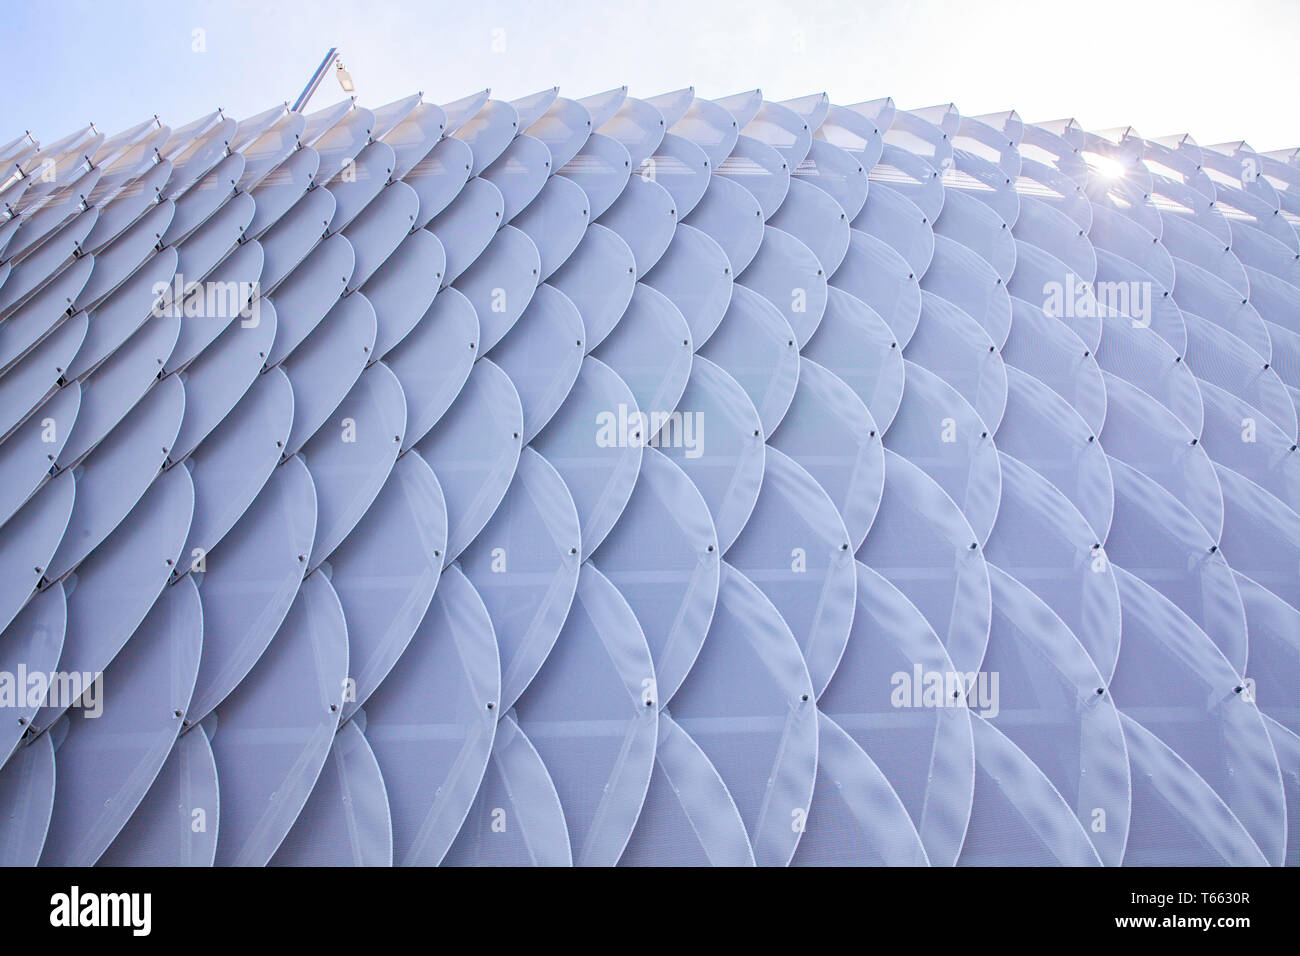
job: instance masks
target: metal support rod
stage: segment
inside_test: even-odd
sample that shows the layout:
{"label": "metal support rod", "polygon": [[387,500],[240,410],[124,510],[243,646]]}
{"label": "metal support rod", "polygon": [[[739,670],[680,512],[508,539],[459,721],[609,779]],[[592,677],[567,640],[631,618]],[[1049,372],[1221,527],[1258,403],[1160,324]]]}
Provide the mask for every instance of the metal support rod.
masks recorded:
{"label": "metal support rod", "polygon": [[338,56],[337,47],[331,47],[292,107],[292,111],[301,112]]}

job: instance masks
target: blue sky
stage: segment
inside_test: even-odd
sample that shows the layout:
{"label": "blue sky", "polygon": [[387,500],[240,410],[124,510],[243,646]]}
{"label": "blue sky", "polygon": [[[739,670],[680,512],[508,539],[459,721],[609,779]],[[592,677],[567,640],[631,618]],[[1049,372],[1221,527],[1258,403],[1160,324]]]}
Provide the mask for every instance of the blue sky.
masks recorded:
{"label": "blue sky", "polygon": [[[1300,145],[1300,110],[1295,109],[1295,66],[1300,45],[1300,4],[1294,0],[1139,2],[1132,0],[978,0],[757,0],[719,4],[704,0],[488,2],[201,0],[66,0],[38,3],[1,0],[7,94],[0,101],[0,143],[29,129],[48,142],[91,120],[108,135],[154,114],[176,127],[218,106],[239,119],[296,96],[328,47],[337,44],[364,106],[378,106],[420,89],[433,102],[446,102],[487,86],[507,100],[557,84],[567,96],[583,96],[626,83],[632,95],[648,96],[689,85],[710,98],[760,86],[772,100],[826,90],[834,102],[849,103],[891,94],[904,109],[951,101],[968,115],[1015,107],[1030,122],[1072,115],[1093,130],[1131,124],[1145,137],[1186,131],[1205,144],[1245,138],[1260,151]],[[330,79],[310,105],[316,109],[343,95]]]}

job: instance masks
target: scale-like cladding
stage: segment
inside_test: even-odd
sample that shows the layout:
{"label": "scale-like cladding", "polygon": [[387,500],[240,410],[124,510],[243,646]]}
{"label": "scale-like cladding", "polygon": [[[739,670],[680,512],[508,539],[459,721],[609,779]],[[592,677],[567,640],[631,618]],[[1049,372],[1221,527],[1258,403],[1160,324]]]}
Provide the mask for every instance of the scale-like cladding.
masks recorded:
{"label": "scale-like cladding", "polygon": [[109,139],[91,127],[43,147],[27,135],[0,147],[0,864],[1074,865],[1297,864],[1300,855],[1300,157],[1194,143],[935,108],[901,112],[887,99],[838,108],[820,94],[778,104],[754,91],[711,102],[686,89],[642,101],[619,89],[575,101],[550,90],[509,103],[478,94],[440,107],[414,96],[372,111],[347,101],[306,116],[278,107],[238,123],[217,111],[175,131],[153,119]]}

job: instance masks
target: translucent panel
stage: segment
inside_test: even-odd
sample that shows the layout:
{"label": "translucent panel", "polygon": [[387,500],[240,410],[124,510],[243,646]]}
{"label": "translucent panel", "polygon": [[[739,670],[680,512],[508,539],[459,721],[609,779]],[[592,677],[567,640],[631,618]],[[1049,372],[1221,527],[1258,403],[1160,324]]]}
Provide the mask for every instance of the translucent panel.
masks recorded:
{"label": "translucent panel", "polygon": [[49,279],[65,265],[89,234],[97,219],[98,211],[92,208],[81,213],[70,223],[46,241],[34,252],[12,269],[0,290],[0,315],[11,311],[16,304],[23,304],[27,296]]}
{"label": "translucent panel", "polygon": [[801,358],[800,383],[789,411],[772,437],[771,445],[790,457],[811,474],[828,494],[839,512],[849,536],[850,550],[856,551],[866,536],[876,513],[884,483],[883,447],[871,414],[852,389],[833,373],[807,358]]}
{"label": "translucent panel", "polygon": [[[1153,480],[1115,458],[1110,459],[1115,485],[1115,520],[1105,546],[1107,557],[1150,585],[1190,617],[1210,637],[1238,673],[1244,670],[1247,652],[1246,623],[1240,597],[1225,555],[1192,513]],[[1225,506],[1231,496],[1225,494]]]}
{"label": "translucent panel", "polygon": [[1243,341],[1267,363],[1272,357],[1270,337],[1259,314],[1243,293],[1207,271],[1183,259],[1174,259],[1177,270],[1177,284],[1172,294],[1179,308],[1206,318]]}
{"label": "translucent panel", "polygon": [[447,511],[446,565],[464,550],[494,514],[513,478],[522,445],[520,434],[523,420],[519,397],[506,375],[490,359],[476,363],[457,398],[441,421],[417,444],[418,451],[438,475]]}
{"label": "translucent panel", "polygon": [[860,213],[852,222],[853,228],[873,236],[890,245],[903,257],[916,274],[923,275],[930,263],[934,252],[934,234],[931,219],[899,191],[884,183],[878,182],[873,184]]}
{"label": "translucent panel", "polygon": [[672,242],[651,271],[644,276],[644,282],[667,296],[680,310],[690,326],[693,341],[698,348],[713,334],[726,312],[732,293],[731,263],[726,253],[708,234],[684,223],[677,225]]}
{"label": "translucent panel", "polygon": [[1191,511],[1213,539],[1218,539],[1223,525],[1224,497],[1210,458],[1196,436],[1174,415],[1140,389],[1108,373],[1103,373],[1107,388],[1108,405],[1106,426],[1099,437],[1107,455],[1123,462],[1159,484]]}
{"label": "translucent panel", "polygon": [[78,313],[56,329],[0,379],[0,425],[6,435],[49,395],[86,335],[86,313]]}
{"label": "translucent panel", "polygon": [[358,379],[373,354],[377,326],[374,308],[363,294],[357,293],[340,300],[321,323],[279,368],[287,374],[293,387],[293,425],[283,454],[292,456],[326,421]]}
{"label": "translucent panel", "polygon": [[337,597],[325,576],[314,573],[304,584],[292,608],[264,656],[207,722],[220,782],[220,826],[216,857],[216,865],[265,865],[289,831],[311,793],[333,743],[348,663],[346,624]]}
{"label": "translucent panel", "polygon": [[330,221],[336,210],[336,203],[330,189],[316,189],[309,192],[269,229],[261,236],[259,242],[265,254],[265,263],[261,278],[263,290],[269,292],[300,263],[327,231]]}
{"label": "translucent panel", "polygon": [[[382,140],[394,150],[396,159],[393,178],[403,178],[436,148],[448,119],[441,107],[431,103],[420,102],[396,125],[382,135]],[[382,119],[377,113],[377,122],[382,125]]]}
{"label": "translucent panel", "polygon": [[308,117],[308,128],[304,135],[303,142],[314,147],[321,157],[320,167],[315,177],[314,184],[321,185],[329,183],[334,177],[344,172],[350,164],[370,141],[371,134],[374,130],[374,114],[368,109],[357,107],[347,112],[337,123],[331,123],[327,132],[315,139],[311,137],[311,119]]}
{"label": "translucent panel", "polygon": [[1004,362],[988,332],[963,310],[935,293],[923,290],[920,322],[905,351],[906,358],[925,367],[959,392],[973,407],[987,425],[996,430],[1001,419],[1007,399],[1007,388]]}
{"label": "translucent panel", "polygon": [[231,147],[246,159],[245,171],[238,185],[247,191],[259,184],[284,160],[298,149],[299,139],[306,126],[305,116],[276,107],[276,119],[272,120],[269,112],[260,115],[267,117],[266,125],[249,126],[249,120],[242,124]]}
{"label": "translucent panel", "polygon": [[982,706],[980,715],[1028,756],[1070,807],[1104,865],[1120,865],[1128,832],[1131,794],[1128,763],[1119,716],[1102,677],[1082,646],[1053,610],[1016,579],[995,567],[989,567],[993,598],[993,621],[982,671],[988,676],[991,699],[976,699],[970,706]]}
{"label": "translucent panel", "polygon": [[989,335],[995,345],[1000,347],[1008,337],[1011,320],[1011,308],[1004,280],[989,264],[968,248],[942,235],[936,235],[934,256],[922,280],[923,288],[948,300],[970,315]]}
{"label": "translucent panel", "polygon": [[848,254],[830,281],[832,285],[859,298],[879,314],[890,327],[900,348],[906,346],[917,326],[920,310],[920,290],[917,274],[898,253],[885,243],[857,230],[852,230]]}
{"label": "translucent panel", "polygon": [[[204,615],[203,645],[197,680],[186,718],[189,725],[198,723],[237,686],[263,653],[288,612],[301,584],[316,525],[315,492],[310,475],[301,460],[295,456],[275,471],[256,500],[211,554],[187,555],[186,568],[199,585]],[[201,558],[200,568],[194,568],[195,558]]]}
{"label": "translucent panel", "polygon": [[886,182],[919,207],[932,222],[939,216],[943,203],[944,189],[937,170],[929,161],[906,150],[884,143],[878,162],[869,170],[869,178],[874,182]]}
{"label": "translucent panel", "polygon": [[201,297],[196,289],[193,298],[176,305],[176,284],[174,279],[169,301],[164,307],[182,317],[181,331],[176,345],[165,366],[166,373],[170,373],[187,365],[216,339],[237,318],[252,325],[260,313],[270,300],[253,301],[264,265],[265,255],[259,242],[250,241],[241,245],[209,273]]}
{"label": "translucent panel", "polygon": [[168,379],[150,391],[122,422],[75,471],[76,493],[71,516],[58,548],[45,571],[46,578],[56,581],[78,564],[117,527],[147,490],[167,458],[167,451],[179,428],[185,405],[185,392],[178,382]]}
{"label": "translucent panel", "polygon": [[515,218],[512,224],[528,235],[538,248],[541,261],[540,280],[545,280],[565,262],[578,246],[587,228],[590,217],[588,200],[581,187],[565,177],[553,176],[547,182],[535,200]]}
{"label": "translucent panel", "polygon": [[689,214],[703,196],[710,182],[712,166],[705,151],[684,137],[667,133],[656,148],[654,153],[643,161],[635,171],[637,175],[651,179],[661,185],[672,195],[679,218]]}
{"label": "translucent panel", "polygon": [[1099,308],[1091,288],[1062,261],[1027,242],[1017,240],[1017,267],[1007,287],[1012,297],[1023,300],[1034,308],[1075,333],[1084,343],[1089,352],[1096,352],[1102,334]]}
{"label": "translucent panel", "polygon": [[441,862],[456,836],[482,784],[496,733],[500,677],[495,637],[487,609],[458,567],[447,567],[423,621],[398,663],[367,701],[364,713],[365,731],[385,781],[392,818],[393,862],[399,865],[434,865]]}
{"label": "translucent panel", "polygon": [[201,180],[176,201],[174,214],[162,238],[162,244],[171,245],[181,240],[206,220],[229,199],[244,174],[246,161],[242,154],[234,152],[221,161]]}
{"label": "translucent panel", "polygon": [[1023,752],[984,719],[973,718],[976,763],[975,788],[970,821],[958,865],[972,866],[1041,865],[1085,866],[1102,864],[1084,830],[1069,807],[1044,774]]}
{"label": "translucent panel", "polygon": [[790,181],[790,167],[786,158],[779,152],[763,142],[742,133],[728,156],[714,170],[715,176],[721,176],[736,182],[750,192],[758,202],[765,221],[772,217],[785,199]]}
{"label": "translucent panel", "polygon": [[372,358],[381,359],[410,333],[432,303],[438,291],[446,259],[442,244],[426,230],[416,230],[396,248],[379,269],[374,272],[361,289],[374,308],[377,320],[377,332]]}
{"label": "translucent panel", "polygon": [[471,176],[477,176],[493,162],[503,152],[520,130],[518,114],[510,104],[500,100],[489,100],[450,135],[467,143],[474,154]]}
{"label": "translucent panel", "polygon": [[392,830],[384,780],[374,754],[361,730],[349,721],[336,735],[327,760],[300,815],[268,864],[277,866],[391,866],[393,862]]}
{"label": "translucent panel", "polygon": [[[680,466],[699,489],[709,507],[717,531],[719,552],[725,552],[750,518],[762,480],[765,448],[758,413],[739,384],[718,366],[699,356],[692,363],[691,377],[679,403],[680,419],[667,421],[650,442]],[[708,421],[708,443],[704,444],[703,423]]]}
{"label": "translucent panel", "polygon": [[803,349],[803,354],[833,372],[852,389],[867,406],[882,433],[887,431],[897,412],[904,389],[904,366],[901,353],[891,329],[872,308],[853,295],[832,286],[828,290],[827,308],[817,331]]}
{"label": "translucent panel", "polygon": [[1258,485],[1223,466],[1215,466],[1224,491],[1224,532],[1219,544],[1235,570],[1247,575],[1300,610],[1300,590],[1297,586],[1297,571],[1300,567],[1300,516]]}
{"label": "translucent panel", "polygon": [[110,295],[102,299],[90,316],[90,323],[86,338],[76,356],[65,372],[66,379],[82,378],[118,348],[152,315],[158,298],[156,291],[159,287],[171,285],[176,268],[177,258],[175,250],[169,249],[154,256]]}
{"label": "translucent panel", "polygon": [[170,453],[171,460],[179,460],[187,456],[214,431],[256,382],[266,356],[271,351],[278,329],[278,312],[267,304],[254,318],[230,323],[220,337],[180,373],[172,377],[184,385],[185,413]]}
{"label": "translucent panel", "polygon": [[450,136],[481,110],[489,100],[490,91],[485,89],[462,98],[450,103],[443,104],[441,108],[446,118],[445,129],[446,136]]}
{"label": "translucent panel", "polygon": [[770,435],[786,413],[797,386],[799,367],[798,343],[789,324],[777,309],[758,293],[737,284],[723,321],[716,332],[700,350],[699,354],[725,369],[745,390],[761,416],[764,435]]}
{"label": "translucent panel", "polygon": [[827,295],[826,273],[816,255],[797,238],[781,230],[768,226],[760,249],[748,268],[737,278],[737,282],[760,294],[779,310],[794,331],[798,347],[802,347],[816,330],[825,310]]}
{"label": "translucent panel", "polygon": [[1273,593],[1240,573],[1234,573],[1246,613],[1250,639],[1249,667],[1251,695],[1263,713],[1291,730],[1300,726],[1300,707],[1293,692],[1300,669],[1300,612]]}
{"label": "translucent panel", "polygon": [[1097,250],[1097,281],[1093,287],[1098,304],[1098,315],[1115,314],[1126,315],[1133,319],[1133,328],[1148,327],[1167,342],[1179,353],[1186,352],[1187,332],[1183,314],[1174,300],[1149,274],[1127,260],[1103,250]]}
{"label": "translucent panel", "polygon": [[35,866],[39,860],[49,824],[55,793],[55,763],[54,750],[49,735],[41,735],[30,745],[21,749],[0,768],[0,866]]}
{"label": "translucent panel", "polygon": [[194,518],[191,524],[186,553],[193,556],[193,548],[210,549],[217,544],[255,498],[279,461],[293,418],[293,393],[286,376],[277,369],[256,380],[244,398],[182,466],[191,472],[195,486]]}
{"label": "translucent panel", "polygon": [[1114,491],[1107,455],[1088,425],[1064,399],[1033,376],[1012,367],[1007,370],[1008,400],[1006,412],[996,434],[997,447],[1039,473],[1064,494],[1083,516],[1099,541],[1104,540],[1109,532],[1114,507]]}
{"label": "translucent panel", "polygon": [[712,167],[716,169],[730,153],[739,135],[739,127],[735,119],[727,109],[719,104],[705,99],[695,98],[686,112],[670,127],[670,131],[696,144],[706,153]]}
{"label": "translucent panel", "polygon": [[[67,627],[59,663],[59,671],[98,674],[108,666],[148,614],[176,564],[189,524],[194,500],[193,485],[184,469],[175,469],[162,474],[134,510],[64,584],[68,597]],[[44,730],[73,702],[51,698],[32,723]],[[193,679],[185,690],[186,703],[192,689]]]}
{"label": "translucent panel", "polygon": [[350,532],[379,493],[399,453],[406,419],[405,399],[399,382],[383,363],[375,363],[364,373],[336,410],[333,424],[324,425],[301,450],[316,485],[318,513],[317,532],[308,566],[313,569],[326,559]]}
{"label": "translucent panel", "polygon": [[97,862],[97,866],[211,866],[215,857],[217,834],[219,786],[211,747],[201,727],[194,727],[180,736],[148,791],[129,820]]}
{"label": "translucent panel", "polygon": [[658,743],[652,775],[641,814],[619,864],[627,866],[754,866],[754,857],[742,818],[720,775],[698,745],[665,713],[659,714]]}
{"label": "translucent panel", "polygon": [[887,447],[919,467],[938,483],[958,506],[981,544],[987,541],[998,513],[1001,482],[998,453],[987,425],[961,396],[941,379],[920,366],[905,362],[907,386],[897,415],[886,438]]}
{"label": "translucent panel", "polygon": [[670,244],[678,219],[675,201],[667,190],[647,178],[638,176],[631,178],[616,201],[601,216],[600,223],[618,234],[628,245],[634,256],[638,278],[648,272],[662,256]]}
{"label": "translucent panel", "polygon": [[[1278,764],[1257,706],[1234,689],[1241,686],[1238,673],[1193,622],[1154,590],[1123,570],[1117,570],[1124,611],[1125,636],[1111,689],[1118,706],[1186,760],[1229,806],[1273,866],[1281,863],[1285,845],[1284,798]],[[1159,681],[1149,679],[1155,673],[1162,675]]]}
{"label": "translucent panel", "polygon": [[[39,673],[36,693],[44,697],[42,677],[53,673],[59,660],[67,622],[67,607],[63,585],[56,584],[31,598],[18,615],[0,635],[0,671],[4,676],[0,699],[0,766],[15,749],[43,703],[43,699],[32,699],[29,681]],[[3,794],[3,775],[0,775],[0,794]]]}
{"label": "translucent panel", "polygon": [[828,193],[839,205],[847,221],[853,222],[863,207],[868,195],[868,179],[860,162],[849,152],[821,139],[814,139],[806,159],[792,171],[793,181],[806,182]]}
{"label": "translucent panel", "polygon": [[[616,232],[598,224],[591,224],[571,256],[550,278],[549,284],[569,297],[581,314],[587,334],[586,346],[589,351],[599,345],[615,327],[625,312],[637,283],[636,262],[632,249]],[[730,283],[726,280],[728,295]]]}
{"label": "translucent panel", "polygon": [[626,311],[618,325],[592,355],[615,370],[631,390],[638,408],[652,419],[648,426],[651,435],[658,431],[654,416],[663,422],[676,407],[687,382],[691,367],[693,354],[689,327],[678,309],[668,298],[647,285],[638,283]]}
{"label": "translucent panel", "polygon": [[708,235],[722,248],[735,275],[742,271],[752,260],[762,242],[764,231],[764,218],[761,206],[751,193],[732,179],[716,175],[711,177],[709,185],[702,199],[682,221]]}
{"label": "translucent panel", "polygon": [[1097,249],[1106,251],[1129,260],[1151,275],[1165,289],[1174,289],[1174,272],[1172,260],[1167,250],[1159,244],[1158,238],[1133,220],[1105,206],[1093,202],[1093,220],[1089,232],[1089,238]]}
{"label": "translucent panel", "polygon": [[609,366],[591,357],[584,360],[573,389],[553,419],[531,444],[560,474],[573,497],[580,518],[582,558],[588,557],[611,530],[630,497],[638,475],[644,445],[649,441],[648,433],[654,422],[647,422],[627,384]]}
{"label": "translucent panel", "polygon": [[850,236],[849,220],[839,203],[830,195],[801,180],[792,180],[786,200],[771,220],[771,225],[792,236],[812,251],[825,275],[831,275],[839,266],[847,252]]}
{"label": "translucent panel", "polygon": [[876,110],[868,108],[871,104],[859,104],[860,108],[832,105],[825,120],[815,131],[815,137],[833,144],[854,156],[866,170],[874,167],[883,147],[881,128],[887,129],[892,121],[892,99],[888,116],[878,115]]}
{"label": "translucent panel", "polygon": [[[619,197],[628,183],[632,167],[631,158],[625,146],[609,136],[593,133],[574,157],[557,171],[562,176],[578,184],[586,195],[590,217],[594,219],[604,213]],[[549,171],[544,167],[542,171],[544,175]]]}
{"label": "translucent panel", "polygon": [[84,256],[45,286],[22,307],[10,315],[0,326],[0,370],[6,370],[59,326],[76,296],[91,274],[94,260],[93,256]]}
{"label": "translucent panel", "polygon": [[421,229],[449,206],[466,185],[472,163],[471,149],[458,139],[443,139],[417,163],[401,177],[401,181],[414,189],[419,200],[419,210],[414,226]]}
{"label": "translucent panel", "polygon": [[718,771],[737,805],[759,865],[786,865],[793,858],[801,833],[791,822],[808,816],[817,767],[817,712],[811,683],[795,640],[776,609],[744,575],[724,563],[717,607],[708,638],[692,671],[670,703],[671,716],[701,748]]}
{"label": "translucent panel", "polygon": [[1191,313],[1184,313],[1188,334],[1187,366],[1198,379],[1206,380],[1228,391],[1247,402],[1289,435],[1297,434],[1297,410],[1277,373],[1247,344],[1208,320]]}
{"label": "translucent panel", "polygon": [[[1192,373],[1197,370],[1192,361],[1193,347],[1189,340],[1188,362],[1184,363],[1167,342],[1148,328],[1139,327],[1126,316],[1107,316],[1104,320],[1104,339],[1096,353],[1096,359],[1102,370],[1132,384],[1159,402],[1183,423],[1193,435],[1199,434],[1203,419],[1202,400]],[[1195,317],[1185,316],[1189,324]]]}
{"label": "translucent panel", "polygon": [[1284,775],[1284,785],[1286,789],[1288,832],[1287,837],[1287,852],[1284,862],[1285,866],[1294,866],[1300,863],[1300,829],[1296,823],[1300,808],[1300,787],[1297,783],[1297,775],[1300,771],[1300,738],[1266,716],[1264,720]]}
{"label": "translucent panel", "polygon": [[486,353],[512,328],[531,300],[537,287],[541,263],[537,247],[524,232],[507,225],[499,231],[475,261],[458,279],[455,287],[472,303],[482,334],[480,350]]}
{"label": "translucent panel", "polygon": [[479,324],[474,307],[466,297],[453,287],[440,293],[409,335],[385,356],[385,363],[400,381],[407,401],[407,427],[403,442],[403,451],[408,449],[438,423],[460,393],[469,375],[479,348]]}
{"label": "translucent panel", "polygon": [[783,104],[764,100],[754,116],[742,127],[744,135],[753,137],[777,149],[792,169],[802,162],[811,145],[812,133],[807,119]]}
{"label": "translucent panel", "polygon": [[[418,196],[406,183],[397,182],[388,184],[379,194],[340,235],[347,239],[355,252],[355,267],[347,283],[347,290],[352,291],[362,287],[393,253],[413,229],[419,206]],[[450,281],[451,263],[448,263],[448,278],[444,281]],[[475,254],[481,245],[473,249]]]}
{"label": "translucent panel", "polygon": [[664,93],[654,97],[647,98],[646,102],[655,107],[665,121],[666,126],[671,127],[677,123],[690,109],[695,99],[693,86],[682,89]]}
{"label": "translucent panel", "polygon": [[1012,230],[1016,239],[1034,245],[1061,261],[1073,272],[1088,282],[1093,280],[1097,271],[1097,255],[1083,227],[1057,208],[1040,198],[1021,194],[1019,216]]}
{"label": "translucent panel", "polygon": [[283,215],[307,190],[320,166],[320,154],[305,146],[291,154],[252,189],[249,194],[255,202],[256,212],[246,231],[248,236],[255,238],[261,235]]}
{"label": "translucent panel", "polygon": [[630,608],[610,582],[589,564],[582,568],[573,605],[551,655],[517,704],[518,720],[548,767],[564,809],[576,865],[612,865],[619,858],[639,815],[649,783],[657,737],[657,699],[649,650]]}
{"label": "translucent panel", "polygon": [[330,181],[326,190],[338,203],[327,223],[327,232],[336,233],[345,229],[388,183],[396,163],[396,157],[392,148],[381,142],[372,142],[361,150],[355,157],[345,163],[340,174]]}
{"label": "translucent panel", "polygon": [[1209,382],[1198,382],[1204,400],[1205,422],[1200,441],[1214,461],[1227,466],[1258,484],[1283,501],[1295,511],[1300,506],[1300,459],[1292,449],[1296,443],[1271,421],[1261,416],[1247,402]]}
{"label": "translucent panel", "polygon": [[[1109,559],[1120,560],[1097,542],[1092,528],[1068,499],[1045,478],[1007,454],[1001,452],[1002,498],[998,521],[985,549],[989,561],[1010,574],[1054,610],[1077,638],[1102,675],[1107,680],[1113,672],[1120,642],[1120,617],[1119,598]],[[1118,500],[1108,548],[1122,520]],[[1119,477],[1114,477],[1118,497]]]}
{"label": "translucent panel", "polygon": [[501,191],[504,203],[503,220],[507,222],[515,216],[534,199],[543,186],[550,172],[551,153],[541,141],[525,134],[514,139],[498,159],[482,173],[483,178],[493,183]]}
{"label": "translucent panel", "polygon": [[[1161,212],[1162,228],[1161,241],[1175,258],[1175,268],[1179,266],[1179,259],[1191,262],[1202,269],[1209,271],[1243,296],[1248,296],[1251,285],[1241,263],[1231,250],[1231,245],[1188,217]],[[1182,288],[1175,290],[1180,295]]]}
{"label": "translucent panel", "polygon": [[57,457],[71,430],[80,406],[80,389],[76,382],[56,392],[30,416],[0,446],[0,526],[9,519],[49,476],[51,461]]}
{"label": "translucent panel", "polygon": [[554,784],[535,748],[510,715],[503,715],[492,749],[492,754],[478,794],[455,841],[447,853],[443,864],[453,866],[571,866],[574,861],[570,845],[565,816]]}
{"label": "translucent panel", "polygon": [[844,650],[852,620],[856,585],[847,532],[835,506],[810,475],[790,458],[773,448],[767,452],[763,484],[749,524],[726,553],[733,567],[745,573],[776,606],[794,635],[807,664],[815,692],[819,693],[830,679]]}
{"label": "translucent panel", "polygon": [[502,678],[501,711],[506,713],[530,682],[547,657],[566,618],[578,579],[580,531],[577,512],[567,486],[552,465],[530,448],[522,452],[514,481],[482,532],[460,558],[458,563],[485,603],[492,620],[500,653]]}
{"label": "translucent panel", "polygon": [[[55,756],[58,773],[52,817],[41,859],[42,865],[92,866],[121,830],[148,791],[175,744],[197,675],[203,628],[203,616],[197,588],[187,579],[166,591],[103,676],[97,693],[84,696],[66,715],[67,730]],[[89,705],[91,698],[98,698],[98,708]]]}
{"label": "translucent panel", "polygon": [[543,141],[551,151],[554,168],[559,169],[568,163],[578,152],[592,131],[591,116],[583,105],[575,100],[558,97],[542,116],[527,127],[527,133]]}
{"label": "translucent panel", "polygon": [[348,721],[378,686],[408,645],[427,609],[439,579],[447,537],[447,513],[441,489],[431,468],[413,451],[400,457],[381,491],[353,532],[329,557],[330,581],[340,599],[348,625],[349,677],[341,718]]}
{"label": "translucent panel", "polygon": [[[83,404],[59,461],[60,467],[67,467],[79,461],[105,437],[125,416],[153,383],[177,339],[180,322],[175,316],[149,322],[82,383]],[[60,330],[67,327],[70,337],[78,332],[79,328],[67,323]],[[41,361],[34,354],[27,361]]]}
{"label": "translucent panel", "polygon": [[819,712],[818,775],[813,797],[813,809],[793,861],[793,865],[825,865],[928,866],[926,852],[904,806],[881,771],[861,747],[826,715]]}
{"label": "translucent panel", "polygon": [[266,361],[267,366],[279,364],[316,326],[335,303],[353,275],[355,264],[355,252],[345,236],[332,236],[317,246],[307,258],[277,289],[273,298],[279,323],[275,342]]}
{"label": "translucent panel", "polygon": [[541,118],[552,106],[556,102],[558,94],[558,87],[551,87],[536,93],[511,101],[511,106],[515,108],[518,115],[520,128],[525,129]]}
{"label": "translucent panel", "polygon": [[980,255],[1005,282],[1010,278],[1016,262],[1016,246],[1007,223],[986,203],[957,190],[948,190],[943,210],[934,227],[936,235],[961,243]]}
{"label": "translucent panel", "polygon": [[[819,700],[819,707],[865,751],[884,774],[909,815],[931,864],[950,866],[958,857],[971,808],[974,762],[969,711],[964,696],[944,689],[955,669],[938,637],[917,608],[881,575],[859,562],[856,566],[858,585],[854,626],[838,670]],[[895,832],[890,837],[900,841],[906,837]]]}

